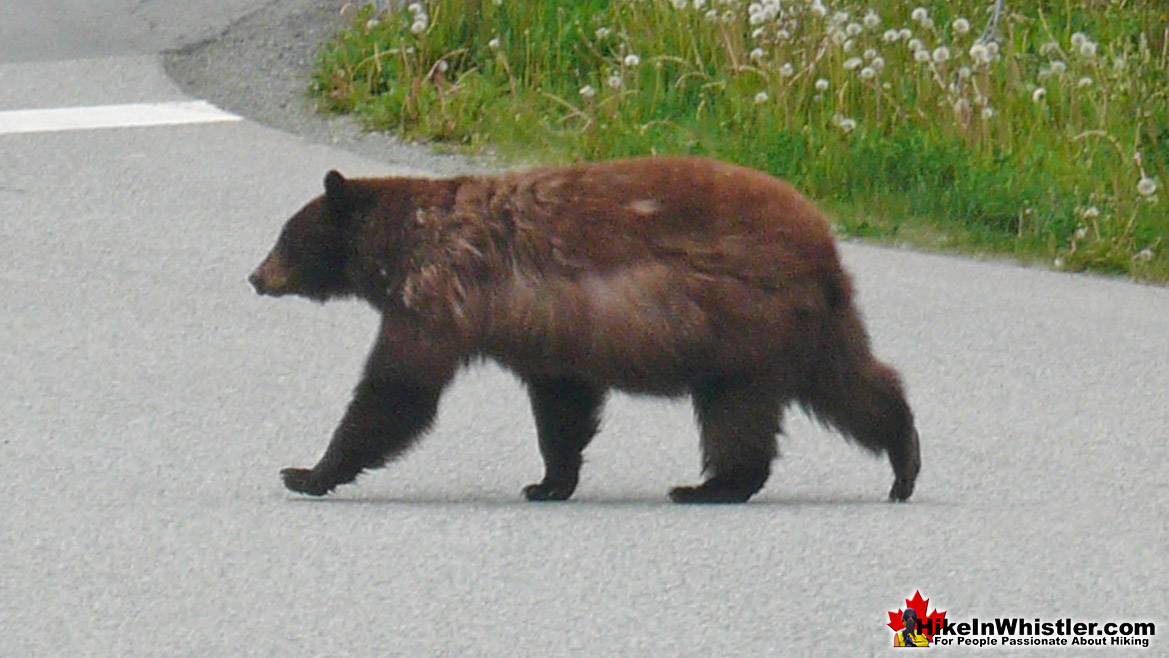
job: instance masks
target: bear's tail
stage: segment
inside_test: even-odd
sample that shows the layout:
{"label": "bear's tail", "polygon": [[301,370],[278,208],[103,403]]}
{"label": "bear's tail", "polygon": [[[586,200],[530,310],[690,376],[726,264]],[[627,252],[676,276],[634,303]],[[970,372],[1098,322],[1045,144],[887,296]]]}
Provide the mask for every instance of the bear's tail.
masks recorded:
{"label": "bear's tail", "polygon": [[911,496],[920,467],[920,449],[912,412],[907,402],[899,376],[894,369],[873,357],[867,334],[850,298],[847,287],[838,290],[835,307],[828,312],[809,386],[799,402],[811,415],[874,453],[888,453],[895,476],[895,481],[889,497],[894,500],[904,500]]}

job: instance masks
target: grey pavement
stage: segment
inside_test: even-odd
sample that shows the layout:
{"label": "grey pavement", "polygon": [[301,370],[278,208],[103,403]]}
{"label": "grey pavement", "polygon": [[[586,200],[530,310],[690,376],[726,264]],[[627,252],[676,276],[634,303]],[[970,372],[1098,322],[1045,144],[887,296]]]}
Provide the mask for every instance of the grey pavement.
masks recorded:
{"label": "grey pavement", "polygon": [[[451,388],[431,435],[402,460],[321,501],[288,494],[279,483],[280,467],[314,463],[343,411],[376,327],[375,313],[357,304],[258,299],[244,281],[288,216],[318,192],[327,168],[359,175],[445,170],[416,159],[374,158],[244,120],[236,123],[0,136],[0,656],[883,656],[892,643],[886,617],[917,590],[956,620],[1002,617],[1157,622],[1161,633],[1140,656],[1169,653],[1169,551],[1166,391],[1169,385],[1169,290],[1129,282],[856,244],[843,246],[878,353],[903,372],[922,433],[924,470],[910,504],[886,504],[890,468],[792,411],[772,481],[749,505],[681,508],[666,501],[668,487],[699,480],[697,436],[686,403],[615,396],[571,503],[540,505],[524,502],[519,490],[542,472],[523,390],[492,365],[471,369]],[[188,46],[188,35],[218,33],[220,21],[251,12],[242,2],[199,27],[81,51],[84,60],[0,51],[0,109],[180,99],[190,93],[167,79],[158,50]],[[119,34],[124,2],[87,15],[97,34]],[[1093,651],[1047,650],[1042,655],[1100,655]]]}

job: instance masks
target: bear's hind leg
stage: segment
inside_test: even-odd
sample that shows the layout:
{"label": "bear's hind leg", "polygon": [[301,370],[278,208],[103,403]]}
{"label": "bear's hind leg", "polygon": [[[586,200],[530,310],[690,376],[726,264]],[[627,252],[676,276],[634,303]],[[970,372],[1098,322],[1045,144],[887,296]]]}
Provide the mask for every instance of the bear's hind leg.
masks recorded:
{"label": "bear's hind leg", "polygon": [[670,498],[677,503],[740,503],[746,501],[763,487],[770,474],[771,464],[777,453],[776,436],[780,431],[782,404],[780,396],[764,384],[752,382],[731,382],[721,380],[705,383],[693,390],[693,401],[700,426],[704,471],[709,478],[697,487],[682,486],[671,489]]}
{"label": "bear's hind leg", "polygon": [[557,501],[569,498],[577,486],[582,459],[582,452],[598,431],[605,392],[586,383],[570,379],[528,381],[529,396],[537,428],[540,450],[545,463],[544,481],[524,487],[525,498],[532,501]]}

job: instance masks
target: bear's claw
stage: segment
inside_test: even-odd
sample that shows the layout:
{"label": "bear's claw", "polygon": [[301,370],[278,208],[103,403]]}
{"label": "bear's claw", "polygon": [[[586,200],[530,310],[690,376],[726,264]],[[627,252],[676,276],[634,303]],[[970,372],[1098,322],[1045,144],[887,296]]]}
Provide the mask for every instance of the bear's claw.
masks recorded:
{"label": "bear's claw", "polygon": [[558,484],[540,483],[527,486],[522,490],[527,500],[536,502],[563,501],[568,499],[572,494],[575,487],[573,486]]}
{"label": "bear's claw", "polygon": [[286,468],[280,471],[285,487],[294,492],[315,496],[323,496],[331,491],[333,487],[327,486],[317,480],[310,469],[298,468]]}

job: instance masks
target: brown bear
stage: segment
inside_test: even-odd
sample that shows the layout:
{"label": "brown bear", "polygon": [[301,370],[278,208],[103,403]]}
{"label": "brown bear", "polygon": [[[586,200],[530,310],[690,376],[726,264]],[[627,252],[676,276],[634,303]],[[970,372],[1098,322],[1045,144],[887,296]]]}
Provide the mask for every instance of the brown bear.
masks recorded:
{"label": "brown bear", "polygon": [[322,459],[311,469],[283,469],[284,485],[296,492],[320,496],[401,455],[432,423],[441,394],[459,367],[477,358],[492,358],[516,374],[527,387],[546,470],[543,480],[523,489],[528,500],[566,500],[577,486],[583,450],[596,433],[607,390],[692,397],[700,430],[705,482],[671,490],[675,502],[746,502],[769,478],[784,409],[793,402],[874,453],[888,452],[895,478],[889,497],[900,502],[911,496],[921,463],[917,432],[896,371],[874,358],[828,223],[812,203],[785,182],[754,170],[704,158],[649,157],[493,175],[432,179],[407,177],[348,179],[331,170],[324,179],[325,192],[289,219],[270,254],[248,279],[260,295],[294,294],[318,301],[355,295],[381,311],[381,327],[354,396]]}

